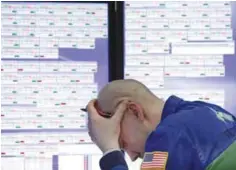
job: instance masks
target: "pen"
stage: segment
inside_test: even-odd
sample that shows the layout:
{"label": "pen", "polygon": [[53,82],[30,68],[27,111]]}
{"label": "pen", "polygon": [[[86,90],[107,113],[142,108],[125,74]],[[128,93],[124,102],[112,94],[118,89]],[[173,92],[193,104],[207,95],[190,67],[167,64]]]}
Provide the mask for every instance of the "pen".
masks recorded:
{"label": "pen", "polygon": [[85,108],[81,108],[81,111],[87,112],[87,109]]}
{"label": "pen", "polygon": [[[112,115],[111,114],[107,114],[102,112],[98,112],[100,115],[106,118],[110,118]],[[88,109],[84,108],[79,109],[84,112],[87,112],[87,110]]]}

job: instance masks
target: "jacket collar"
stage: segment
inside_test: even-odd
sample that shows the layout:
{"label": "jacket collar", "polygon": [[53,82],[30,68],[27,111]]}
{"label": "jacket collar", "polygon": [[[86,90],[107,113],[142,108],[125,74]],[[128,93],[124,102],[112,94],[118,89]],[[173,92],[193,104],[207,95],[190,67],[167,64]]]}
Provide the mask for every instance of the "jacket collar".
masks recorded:
{"label": "jacket collar", "polygon": [[185,101],[184,100],[174,95],[173,95],[169,97],[166,101],[164,105],[164,107],[162,113],[161,121],[162,121],[167,117],[172,114],[176,114],[175,113],[178,109],[179,106],[181,102]]}

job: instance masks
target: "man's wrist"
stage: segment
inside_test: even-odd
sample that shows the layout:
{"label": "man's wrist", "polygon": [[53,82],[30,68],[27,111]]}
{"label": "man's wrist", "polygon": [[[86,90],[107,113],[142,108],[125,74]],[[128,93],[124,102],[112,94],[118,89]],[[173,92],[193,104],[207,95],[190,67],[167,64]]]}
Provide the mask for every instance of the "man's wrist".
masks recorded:
{"label": "man's wrist", "polygon": [[100,148],[103,153],[103,154],[109,151],[114,150],[120,150],[119,144],[113,144],[102,148]]}
{"label": "man's wrist", "polygon": [[104,152],[103,151],[103,156],[104,156],[112,152],[117,151],[121,151],[121,149],[119,148],[113,148],[115,149],[110,149]]}

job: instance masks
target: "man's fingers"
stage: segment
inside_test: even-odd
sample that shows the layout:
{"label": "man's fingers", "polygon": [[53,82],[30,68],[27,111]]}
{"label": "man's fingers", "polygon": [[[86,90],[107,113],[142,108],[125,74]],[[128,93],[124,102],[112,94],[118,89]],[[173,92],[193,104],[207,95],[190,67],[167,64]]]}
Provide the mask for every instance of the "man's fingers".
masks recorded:
{"label": "man's fingers", "polygon": [[98,116],[98,113],[95,107],[95,102],[98,100],[94,99],[92,100],[88,103],[88,104],[86,108],[89,115],[88,114],[89,118]]}
{"label": "man's fingers", "polygon": [[127,103],[127,101],[122,101],[118,106],[115,111],[114,116],[113,114],[112,119],[117,121],[121,121],[121,120],[126,109]]}
{"label": "man's fingers", "polygon": [[[88,112],[88,118],[91,119],[96,120],[101,119],[101,117],[97,110],[95,106],[95,104],[97,101],[97,99],[92,99],[94,100],[91,100],[88,104],[86,108]],[[118,104],[117,109],[116,107],[114,115],[111,118],[111,119],[117,121],[115,122],[121,121],[121,120],[126,109],[127,101],[125,100]]]}
{"label": "man's fingers", "polygon": [[95,110],[94,104],[95,106],[95,102],[98,100],[96,99],[92,99],[92,101],[91,99],[87,105],[86,109],[89,110],[90,108],[90,110],[94,108]]}

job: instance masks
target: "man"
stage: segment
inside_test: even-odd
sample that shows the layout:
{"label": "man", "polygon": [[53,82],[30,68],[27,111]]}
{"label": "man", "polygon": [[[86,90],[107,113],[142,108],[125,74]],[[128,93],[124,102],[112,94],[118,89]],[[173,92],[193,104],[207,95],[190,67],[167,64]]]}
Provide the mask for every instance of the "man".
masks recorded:
{"label": "man", "polygon": [[[199,101],[192,102],[181,99],[176,96],[170,96],[165,102],[154,95],[149,89],[139,82],[134,80],[118,80],[110,83],[103,88],[100,92],[97,100],[91,100],[87,106],[89,122],[88,120],[89,133],[92,139],[102,151],[104,155],[100,161],[100,166],[102,170],[129,170],[124,159],[122,150],[126,151],[134,162],[138,157],[143,159],[141,170],[200,170],[204,169],[211,170],[236,170],[236,118],[228,112],[219,106]],[[105,118],[99,115],[102,113],[111,116],[111,118]]]}

